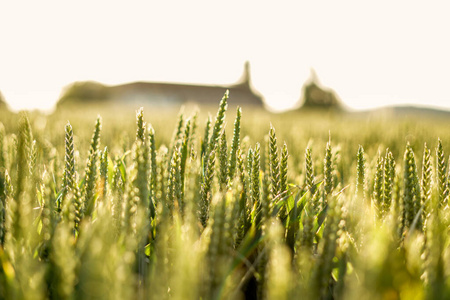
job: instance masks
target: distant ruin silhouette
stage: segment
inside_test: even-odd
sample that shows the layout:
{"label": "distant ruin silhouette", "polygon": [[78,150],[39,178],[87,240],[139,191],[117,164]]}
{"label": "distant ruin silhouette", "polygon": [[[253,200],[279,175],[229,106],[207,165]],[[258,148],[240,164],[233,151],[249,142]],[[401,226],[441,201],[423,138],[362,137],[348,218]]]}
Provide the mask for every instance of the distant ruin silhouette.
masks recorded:
{"label": "distant ruin silhouette", "polygon": [[172,106],[189,103],[196,103],[202,105],[216,105],[220,100],[227,89],[230,90],[230,97],[228,103],[232,106],[246,106],[263,107],[264,103],[263,97],[252,87],[250,75],[250,65],[246,61],[243,74],[241,78],[237,83],[230,85],[205,85],[174,83],[152,82],[135,82],[111,86],[107,86],[97,82],[88,81],[86,82],[76,82],[65,89],[58,103],[58,106],[71,103],[88,102],[99,102],[137,104],[147,104],[161,106]]}
{"label": "distant ruin silhouette", "polygon": [[302,97],[300,100],[301,105],[301,109],[307,109],[311,108],[322,109],[332,109],[339,110],[343,109],[342,103],[334,91],[328,88],[322,86],[319,81],[317,75],[314,70],[311,70],[311,75],[309,79],[303,86],[302,91]]}
{"label": "distant ruin silhouette", "polygon": [[[230,106],[241,106],[264,107],[264,101],[263,96],[254,89],[251,80],[249,62],[245,62],[244,71],[242,76],[235,84],[229,85],[209,85],[174,83],[156,82],[133,82],[124,84],[109,86],[93,81],[76,82],[66,88],[63,92],[57,105],[62,106],[67,104],[90,103],[128,104],[136,106],[146,104],[161,107],[177,107],[180,105],[188,103],[195,103],[201,105],[217,105],[226,90],[230,90],[230,97],[228,102]],[[311,70],[311,76],[304,84],[302,90],[302,95],[300,101],[302,109],[314,108],[317,109],[330,109],[341,110],[343,107],[335,92],[321,85],[314,70]]]}

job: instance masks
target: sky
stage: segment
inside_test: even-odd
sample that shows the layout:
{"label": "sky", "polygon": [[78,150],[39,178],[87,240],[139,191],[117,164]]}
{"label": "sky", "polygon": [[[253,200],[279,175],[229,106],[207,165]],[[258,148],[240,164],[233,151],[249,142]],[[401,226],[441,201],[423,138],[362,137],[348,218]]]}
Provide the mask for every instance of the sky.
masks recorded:
{"label": "sky", "polygon": [[250,62],[253,87],[264,96],[268,105],[276,109],[287,109],[299,102],[302,86],[313,68],[322,85],[333,89],[346,105],[357,110],[396,104],[414,104],[450,108],[450,1],[278,1],[115,1],[48,1],[0,1],[0,89],[12,109],[51,109],[57,101],[63,87],[75,81],[92,80],[107,84],[116,84],[134,81],[164,81],[185,83],[232,84],[241,76],[245,60]]}

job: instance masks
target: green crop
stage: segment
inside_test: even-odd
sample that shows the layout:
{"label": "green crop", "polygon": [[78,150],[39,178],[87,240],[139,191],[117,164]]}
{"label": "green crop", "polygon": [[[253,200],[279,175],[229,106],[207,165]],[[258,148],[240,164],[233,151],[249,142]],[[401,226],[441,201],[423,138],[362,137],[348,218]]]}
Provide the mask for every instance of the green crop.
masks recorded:
{"label": "green crop", "polygon": [[363,299],[448,299],[450,295],[449,250],[449,168],[444,154],[450,150],[444,142],[450,139],[447,120],[373,119],[362,120],[338,114],[296,112],[279,115],[237,107],[235,116],[227,116],[228,99],[233,96],[226,92],[219,104],[214,121],[203,111],[183,109],[181,113],[139,109],[135,115],[131,109],[122,114],[110,108],[97,117],[92,134],[92,122],[97,114],[85,110],[61,111],[49,116],[23,112],[18,115],[5,115],[0,124],[0,299]]}

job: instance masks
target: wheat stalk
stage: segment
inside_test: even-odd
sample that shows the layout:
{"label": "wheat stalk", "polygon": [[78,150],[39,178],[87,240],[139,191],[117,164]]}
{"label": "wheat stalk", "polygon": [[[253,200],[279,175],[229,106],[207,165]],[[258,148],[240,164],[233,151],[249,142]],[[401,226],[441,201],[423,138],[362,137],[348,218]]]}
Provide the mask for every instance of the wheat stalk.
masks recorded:
{"label": "wheat stalk", "polygon": [[96,122],[93,135],[91,140],[88,160],[87,161],[85,174],[84,197],[83,211],[83,215],[91,216],[94,209],[95,203],[95,187],[97,175],[97,168],[98,150],[100,141],[101,123],[101,119],[99,115]]}

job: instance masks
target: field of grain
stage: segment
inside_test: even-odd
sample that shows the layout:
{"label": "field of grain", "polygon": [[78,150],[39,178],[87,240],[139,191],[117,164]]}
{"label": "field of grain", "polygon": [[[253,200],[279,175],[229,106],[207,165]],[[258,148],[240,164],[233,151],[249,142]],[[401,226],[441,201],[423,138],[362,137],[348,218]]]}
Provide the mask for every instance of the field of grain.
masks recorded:
{"label": "field of grain", "polygon": [[450,134],[447,119],[406,118],[396,119],[381,116],[341,114],[320,111],[273,114],[263,111],[227,110],[227,93],[210,116],[208,108],[161,112],[148,108],[121,110],[86,108],[62,110],[48,116],[33,112],[16,114],[0,112],[0,299],[346,299],[448,299],[450,295],[449,209],[450,181],[448,162]]}

